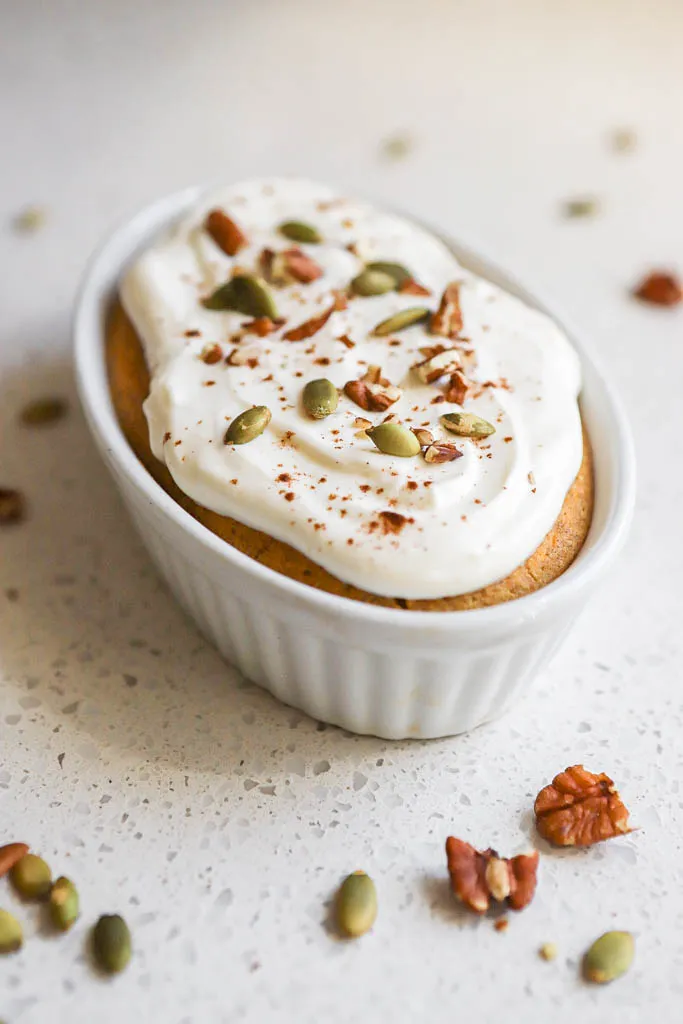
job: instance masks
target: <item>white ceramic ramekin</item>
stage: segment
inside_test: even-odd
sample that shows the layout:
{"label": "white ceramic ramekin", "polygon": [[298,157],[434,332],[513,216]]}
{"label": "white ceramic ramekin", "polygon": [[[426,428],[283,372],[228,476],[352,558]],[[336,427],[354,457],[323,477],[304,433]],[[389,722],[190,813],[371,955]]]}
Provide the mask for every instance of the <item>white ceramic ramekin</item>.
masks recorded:
{"label": "white ceramic ramekin", "polygon": [[[570,335],[582,358],[584,378],[582,412],[595,450],[596,504],[591,532],[579,558],[562,577],[530,596],[492,608],[446,613],[384,609],[327,594],[278,574],[237,551],[191,517],[163,491],[140,464],[120,430],[109,394],[104,355],[105,315],[124,265],[153,234],[196,201],[202,190],[193,187],[152,204],[114,233],[89,266],[75,315],[75,360],[81,400],[94,438],[151,555],[177,599],[224,657],[283,701],[318,718],[356,732],[391,738],[429,738],[464,732],[500,715],[528,688],[533,677],[548,662],[625,540],[634,502],[635,474],[632,444],[624,416],[607,382],[574,332]],[[547,312],[553,313],[490,262],[449,241],[457,257],[472,269]]]}

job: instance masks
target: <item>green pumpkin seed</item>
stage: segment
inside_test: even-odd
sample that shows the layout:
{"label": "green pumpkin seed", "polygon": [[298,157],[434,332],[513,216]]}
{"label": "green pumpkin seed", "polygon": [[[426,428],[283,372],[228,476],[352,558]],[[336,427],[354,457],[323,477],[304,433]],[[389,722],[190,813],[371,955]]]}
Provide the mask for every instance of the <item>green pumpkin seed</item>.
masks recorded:
{"label": "green pumpkin seed", "polygon": [[374,923],[377,915],[377,896],[375,886],[371,878],[364,871],[358,871],[346,877],[339,890],[336,903],[336,918],[338,927],[343,934],[349,937],[359,937],[368,931]]}
{"label": "green pumpkin seed", "polygon": [[98,920],[93,931],[93,950],[96,962],[101,969],[109,973],[117,973],[123,970],[129,963],[132,951],[132,943],[130,931],[124,919],[119,915],[103,915]]}
{"label": "green pumpkin seed", "polygon": [[395,281],[390,275],[382,271],[366,268],[351,281],[351,288],[354,293],[360,296],[367,297],[384,294],[395,289]]}
{"label": "green pumpkin seed", "polygon": [[52,920],[56,928],[62,931],[66,931],[72,926],[79,916],[80,904],[78,892],[73,884],[68,878],[61,876],[55,882],[50,892],[48,904]]}
{"label": "green pumpkin seed", "polygon": [[227,429],[224,438],[224,443],[236,445],[248,443],[262,434],[271,420],[271,413],[267,406],[256,406],[241,413],[233,420]]}
{"label": "green pumpkin seed", "polygon": [[67,411],[67,404],[64,399],[57,397],[45,397],[31,402],[24,407],[20,414],[20,421],[27,426],[40,426],[53,423],[63,418]]}
{"label": "green pumpkin seed", "polygon": [[339,396],[338,389],[326,378],[310,381],[305,385],[302,396],[302,403],[307,414],[314,419],[322,419],[333,413],[338,408]]}
{"label": "green pumpkin seed", "polygon": [[48,895],[52,886],[52,873],[48,864],[42,858],[29,853],[24,856],[14,865],[9,874],[12,884],[21,897],[28,900],[37,900],[42,899]]}
{"label": "green pumpkin seed", "polygon": [[318,244],[322,241],[322,237],[315,227],[304,222],[292,220],[283,223],[278,227],[279,232],[291,241],[307,244]]}
{"label": "green pumpkin seed", "polygon": [[596,983],[603,984],[613,981],[627,972],[633,962],[635,951],[634,939],[631,933],[623,931],[611,931],[604,934],[594,942],[585,955],[583,963],[584,974],[587,980]]}
{"label": "green pumpkin seed", "polygon": [[208,309],[218,311],[235,311],[254,318],[267,317],[273,320],[277,319],[277,309],[271,294],[263,280],[256,276],[247,274],[241,274],[234,277],[216,290],[202,301],[203,306]]}
{"label": "green pumpkin seed", "polygon": [[18,920],[11,914],[7,911],[0,909],[0,955],[9,954],[20,949],[23,943],[23,935],[22,928]]}
{"label": "green pumpkin seed", "polygon": [[489,436],[494,433],[496,428],[489,422],[482,418],[472,413],[451,413],[441,416],[441,422],[447,430],[460,436],[479,438]]}
{"label": "green pumpkin seed", "polygon": [[412,275],[404,266],[399,263],[388,261],[374,261],[366,264],[366,269],[381,272],[390,276],[394,281],[395,287],[398,288],[407,281],[412,279]]}
{"label": "green pumpkin seed", "polygon": [[412,457],[420,453],[421,447],[420,442],[412,431],[396,423],[384,422],[371,429],[367,430],[367,434],[379,450],[385,454],[402,457]]}
{"label": "green pumpkin seed", "polygon": [[372,333],[377,336],[384,336],[402,330],[426,319],[430,314],[430,310],[425,307],[417,306],[419,307],[411,307],[400,311],[377,324]]}

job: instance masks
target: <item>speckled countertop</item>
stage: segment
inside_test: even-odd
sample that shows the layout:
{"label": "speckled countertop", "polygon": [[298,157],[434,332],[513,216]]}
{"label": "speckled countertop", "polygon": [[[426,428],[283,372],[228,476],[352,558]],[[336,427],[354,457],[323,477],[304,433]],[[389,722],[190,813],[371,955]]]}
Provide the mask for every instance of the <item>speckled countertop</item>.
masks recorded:
{"label": "speckled countertop", "polygon": [[[19,908],[28,936],[23,952],[0,961],[0,1017],[9,1024],[293,1022],[436,1021],[614,1024],[679,1021],[683,996],[680,587],[683,547],[680,541],[683,313],[642,308],[627,297],[628,286],[651,264],[683,266],[681,4],[499,2],[347,3],[100,3],[8,4],[0,44],[2,316],[0,320],[0,484],[22,487],[31,505],[28,523],[0,534],[0,841],[23,838],[79,883],[83,921],[64,938],[47,938],[31,908]],[[69,354],[69,318],[78,277],[89,252],[113,223],[150,198],[191,181],[272,171],[304,173],[385,198],[472,241],[557,298],[594,342],[633,415],[640,470],[638,509],[630,545],[617,570],[528,700],[503,720],[463,738],[427,743],[389,743],[328,729],[279,704],[224,665],[172,603],[132,531],[75,406],[65,423],[29,433],[15,423],[27,398],[56,391],[74,399]],[[551,853],[543,843],[538,897],[503,933],[460,912],[448,894],[442,842],[449,831],[510,854],[535,841],[530,811],[534,794],[558,769],[578,761],[613,775],[640,831],[587,852]],[[374,875],[381,908],[374,932],[355,944],[337,942],[326,925],[329,900],[342,876],[360,866]],[[127,974],[109,983],[95,976],[84,952],[85,926],[101,912],[124,912],[134,930],[135,956]],[[632,973],[608,989],[590,989],[578,978],[579,957],[592,939],[611,926],[634,930],[638,953]],[[602,202],[594,220],[566,222],[557,212],[563,199],[588,193]],[[11,217],[31,202],[47,206],[47,223],[32,236],[15,233]],[[409,133],[416,143],[402,161],[384,157],[378,142],[394,133]],[[612,129],[634,127],[638,148],[618,156],[608,145]],[[536,951],[545,940],[559,944],[558,960],[544,964]],[[0,906],[15,905],[3,883]]]}

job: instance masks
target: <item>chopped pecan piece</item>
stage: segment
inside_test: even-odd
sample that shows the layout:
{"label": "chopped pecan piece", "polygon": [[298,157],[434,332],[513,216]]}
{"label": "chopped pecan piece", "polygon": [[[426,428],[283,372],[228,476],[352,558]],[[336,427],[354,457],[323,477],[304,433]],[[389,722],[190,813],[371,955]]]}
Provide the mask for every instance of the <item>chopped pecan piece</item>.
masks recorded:
{"label": "chopped pecan piece", "polygon": [[666,272],[653,272],[642,280],[634,290],[633,294],[642,301],[652,304],[663,306],[675,306],[683,300],[683,286],[680,280],[676,275]]}
{"label": "chopped pecan piece", "polygon": [[460,303],[460,282],[451,282],[446,288],[442,296],[439,308],[431,317],[430,326],[430,333],[453,339],[457,338],[463,327],[463,321]]}
{"label": "chopped pecan piece", "polygon": [[223,350],[219,344],[215,343],[216,344],[207,345],[203,350],[201,354],[201,358],[203,362],[209,365],[219,362],[223,356]]}
{"label": "chopped pecan piece", "polygon": [[456,370],[451,376],[447,390],[445,395],[446,401],[461,405],[463,404],[472,385],[468,379],[460,370]]}
{"label": "chopped pecan piece", "polygon": [[431,445],[434,440],[432,433],[428,430],[424,428],[411,428],[420,443],[423,447]]}
{"label": "chopped pecan piece", "polygon": [[628,822],[628,813],[611,779],[603,773],[593,774],[580,765],[574,765],[556,776],[551,784],[543,788],[537,796],[534,806],[537,828],[540,834],[550,842],[559,846],[588,846],[606,839],[631,832]]}
{"label": "chopped pecan piece", "polygon": [[277,253],[265,248],[260,255],[260,264],[263,275],[272,283],[281,287],[295,283],[309,283],[321,277],[323,272],[321,267],[309,256],[297,247],[292,247]]}
{"label": "chopped pecan piece", "polygon": [[247,239],[237,224],[221,209],[214,209],[209,213],[205,222],[205,229],[223,252],[229,256],[233,256],[241,249],[248,244]]}
{"label": "chopped pecan piece", "polygon": [[509,858],[502,858],[491,848],[480,852],[468,843],[454,837],[449,837],[446,842],[448,869],[454,894],[472,911],[482,914],[488,910],[492,898],[499,902],[506,901],[513,910],[521,910],[531,902],[535,891],[539,856],[538,851]]}
{"label": "chopped pecan piece", "polygon": [[284,340],[291,341],[297,341],[304,340],[316,334],[327,322],[334,313],[345,309],[347,305],[346,297],[341,292],[334,292],[334,301],[331,307],[320,315],[302,323],[286,332],[282,336]]}
{"label": "chopped pecan piece", "polygon": [[369,366],[367,371],[362,378],[346,382],[344,392],[349,398],[366,411],[384,411],[396,402],[402,396],[402,391],[381,376],[381,368],[377,366]]}
{"label": "chopped pecan piece", "polygon": [[423,453],[425,460],[429,463],[434,463],[438,464],[453,461],[463,456],[463,452],[452,442],[446,441],[437,441],[428,445]]}
{"label": "chopped pecan piece", "polygon": [[399,285],[398,290],[400,293],[420,296],[429,296],[432,294],[430,290],[420,284],[419,282],[412,278],[408,278]]}
{"label": "chopped pecan piece", "polygon": [[282,318],[273,320],[266,316],[262,316],[246,322],[241,325],[244,334],[253,334],[259,337],[265,337],[282,326],[286,321]]}
{"label": "chopped pecan piece", "polygon": [[240,348],[233,348],[226,358],[226,363],[231,366],[248,366],[253,369],[258,366],[258,353],[256,349]]}
{"label": "chopped pecan piece", "polygon": [[412,368],[423,383],[433,383],[443,376],[450,374],[462,367],[460,351],[456,348],[440,345],[423,351],[428,351],[429,355],[423,360],[413,364]]}
{"label": "chopped pecan piece", "polygon": [[25,505],[23,495],[17,490],[0,487],[0,526],[18,523],[23,520],[25,513]]}

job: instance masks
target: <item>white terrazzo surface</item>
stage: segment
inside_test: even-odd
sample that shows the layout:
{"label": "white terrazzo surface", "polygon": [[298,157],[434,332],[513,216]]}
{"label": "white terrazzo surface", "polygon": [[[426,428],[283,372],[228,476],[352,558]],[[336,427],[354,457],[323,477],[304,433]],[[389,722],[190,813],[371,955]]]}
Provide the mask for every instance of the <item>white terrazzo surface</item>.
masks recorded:
{"label": "white terrazzo surface", "polygon": [[[642,309],[626,296],[627,286],[652,262],[683,266],[681,4],[676,0],[647,5],[613,0],[385,3],[264,2],[38,3],[3,4],[0,46],[0,294],[0,485],[19,485],[31,500],[30,521],[0,534],[0,840],[25,839],[80,885],[84,918],[64,939],[45,936],[33,908],[18,908],[28,933],[25,950],[0,962],[0,1018],[8,1024],[295,1022],[424,1021],[626,1024],[678,1022],[683,1000],[683,950],[680,635],[683,312]],[[272,171],[310,174],[382,197],[471,240],[556,296],[594,340],[634,416],[640,475],[638,510],[629,550],[532,696],[504,720],[459,739],[420,744],[353,738],[281,706],[226,667],[171,602],[131,530],[76,408],[65,424],[28,434],[14,420],[25,399],[47,391],[72,395],[68,327],[77,280],[89,252],[113,223],[155,195],[205,177],[235,178]],[[587,852],[552,853],[543,843],[538,897],[503,933],[460,912],[448,894],[442,843],[449,832],[512,854],[535,840],[530,812],[534,794],[557,770],[576,760],[614,775],[640,832]],[[326,929],[327,904],[341,876],[361,866],[376,878],[381,908],[375,931],[357,944],[339,943]],[[110,983],[95,976],[84,953],[85,926],[101,912],[124,912],[134,931],[136,953],[128,973]],[[592,939],[611,926],[634,930],[638,940],[633,972],[607,990],[590,989],[578,979],[579,956]],[[603,198],[604,213],[592,222],[563,222],[556,214],[560,200],[585,191]],[[17,237],[10,220],[28,202],[49,207],[47,226],[32,237]],[[411,131],[417,148],[400,164],[380,160],[378,140],[396,131]],[[637,152],[617,157],[608,146],[609,131],[624,124],[639,132]],[[558,961],[543,964],[535,951],[546,940],[560,945]],[[16,905],[2,882],[0,906]]]}

